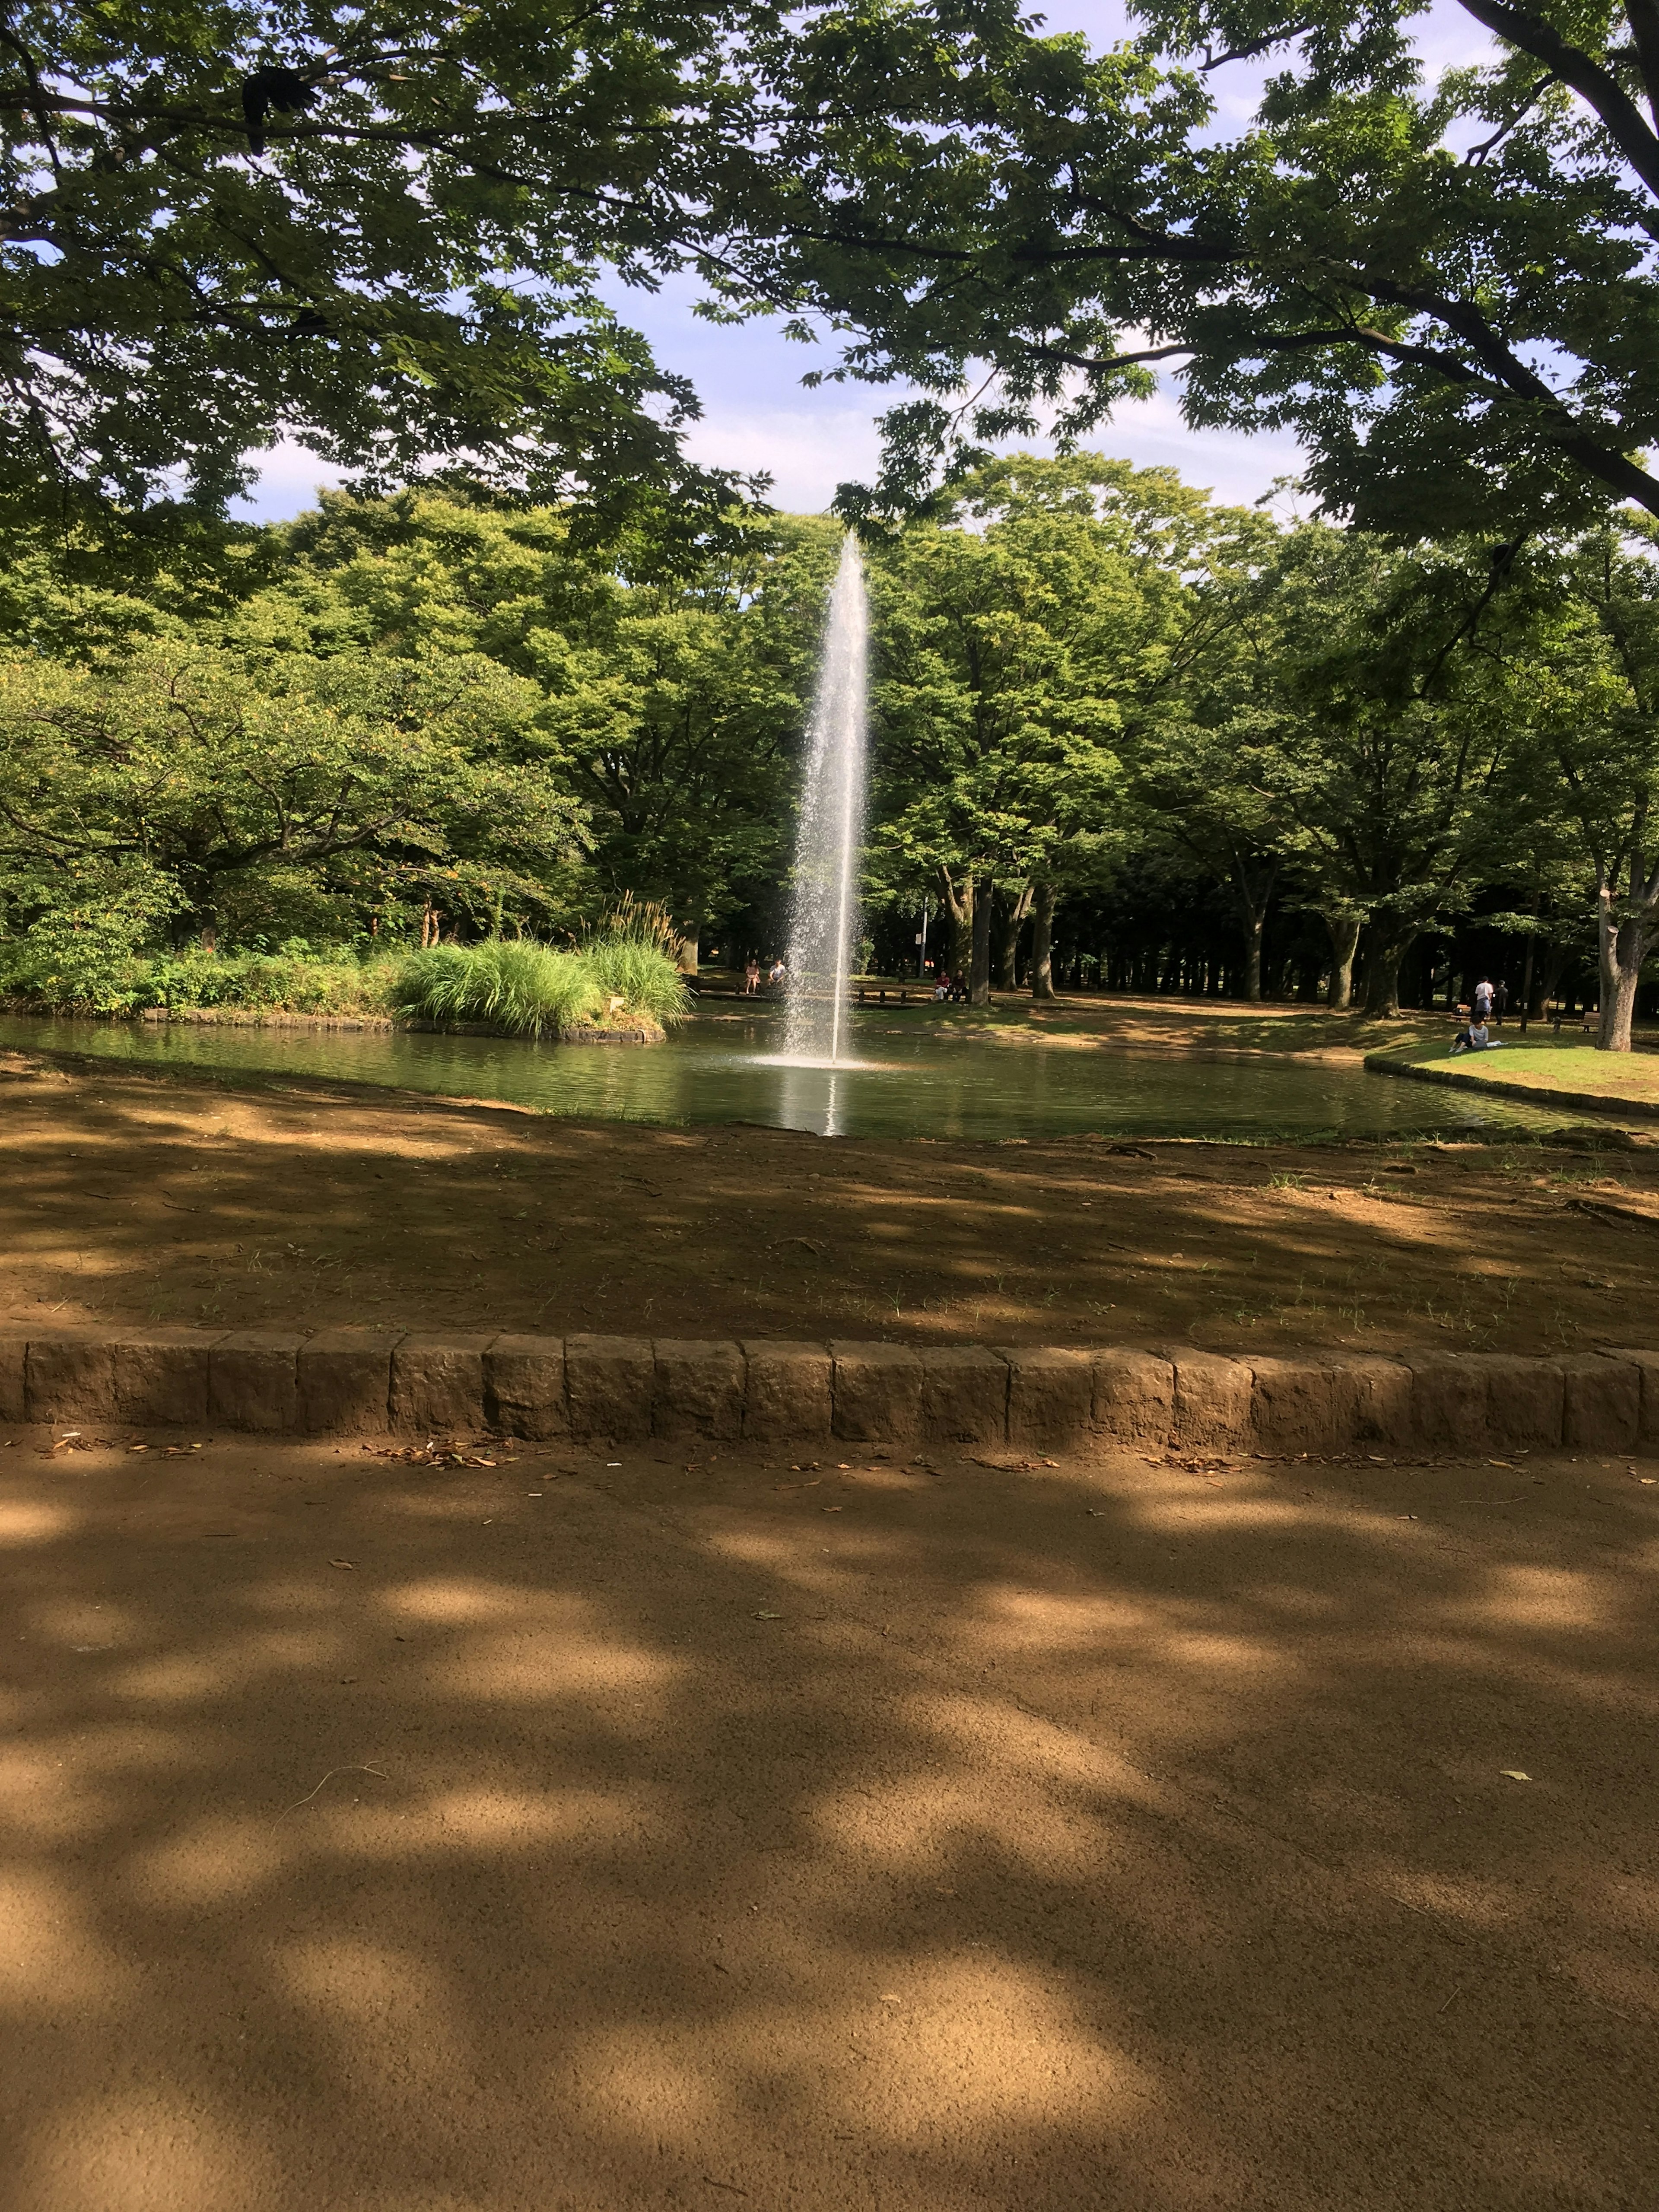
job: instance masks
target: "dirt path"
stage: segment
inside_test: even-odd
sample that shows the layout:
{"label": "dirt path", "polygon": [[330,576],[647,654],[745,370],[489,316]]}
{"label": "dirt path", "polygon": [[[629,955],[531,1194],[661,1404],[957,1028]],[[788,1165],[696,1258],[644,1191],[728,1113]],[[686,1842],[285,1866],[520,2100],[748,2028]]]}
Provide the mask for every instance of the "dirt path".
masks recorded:
{"label": "dirt path", "polygon": [[1004,1465],[872,1458],[848,1465],[473,1450],[498,1464],[431,1467],[319,1446],[37,1453],[26,1435],[0,1452],[0,2132],[5,2212],[626,2212],[748,2204],[814,2212],[1646,2212],[1656,2166],[1656,1574],[1659,1463]]}
{"label": "dirt path", "polygon": [[1659,1140],[1608,1153],[1538,1146],[1360,1143],[1336,1147],[824,1140],[789,1132],[592,1124],[286,1083],[246,1089],[104,1068],[71,1074],[18,1055],[0,1060],[0,1321],[167,1320],[228,1327],[382,1319],[411,1326],[1007,1341],[1190,1340],[1218,1348],[1425,1345],[1540,1352],[1650,1339],[1659,1273]]}

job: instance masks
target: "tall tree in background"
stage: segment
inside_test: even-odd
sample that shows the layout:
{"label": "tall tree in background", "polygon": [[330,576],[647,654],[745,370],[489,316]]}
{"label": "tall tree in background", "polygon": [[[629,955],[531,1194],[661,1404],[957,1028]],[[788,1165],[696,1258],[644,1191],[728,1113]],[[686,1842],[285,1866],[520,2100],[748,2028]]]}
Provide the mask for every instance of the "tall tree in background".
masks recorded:
{"label": "tall tree in background", "polygon": [[989,998],[993,891],[1002,886],[1023,915],[1043,886],[1046,928],[1068,880],[1086,879],[1120,830],[1122,744],[1177,708],[1206,624],[1189,586],[1193,571],[1260,539],[1260,519],[1218,509],[1167,471],[1140,471],[1092,455],[1047,462],[1023,455],[990,465],[952,487],[940,519],[906,531],[874,562],[876,854],[914,884],[933,879],[972,932],[971,986],[976,1004]]}
{"label": "tall tree in background", "polygon": [[1271,647],[1260,663],[1258,739],[1240,744],[1240,773],[1272,798],[1289,858],[1310,903],[1328,916],[1356,919],[1364,1010],[1376,1017],[1397,1012],[1401,962],[1431,923],[1463,910],[1483,884],[1502,879],[1517,840],[1508,770],[1522,706],[1518,670],[1534,641],[1531,609],[1511,581],[1512,547],[1395,550],[1376,539],[1313,524],[1291,533],[1254,592],[1271,626]]}
{"label": "tall tree in background", "polygon": [[1529,562],[1528,587],[1534,604],[1535,641],[1521,677],[1525,713],[1517,718],[1529,741],[1516,766],[1527,805],[1546,840],[1569,824],[1589,881],[1600,984],[1599,1047],[1628,1052],[1638,981],[1650,949],[1659,938],[1659,567],[1654,560],[1655,528],[1644,519],[1624,530],[1600,530],[1573,545],[1540,550]]}

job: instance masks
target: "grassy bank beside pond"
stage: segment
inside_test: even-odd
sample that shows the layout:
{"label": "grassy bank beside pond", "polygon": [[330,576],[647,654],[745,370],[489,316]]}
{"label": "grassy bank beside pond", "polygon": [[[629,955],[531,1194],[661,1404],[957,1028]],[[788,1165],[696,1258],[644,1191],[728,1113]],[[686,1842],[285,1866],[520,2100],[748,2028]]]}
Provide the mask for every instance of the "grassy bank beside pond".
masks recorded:
{"label": "grassy bank beside pond", "polygon": [[1395,1066],[1476,1087],[1552,1102],[1569,1099],[1614,1109],[1633,1107],[1659,1111],[1659,1053],[1640,1050],[1629,1054],[1600,1052],[1586,1043],[1516,1036],[1504,1038],[1502,1049],[1451,1056],[1447,1050],[1376,1055],[1370,1065],[1393,1060]]}
{"label": "grassy bank beside pond", "polygon": [[656,945],[621,933],[567,951],[522,940],[499,940],[360,957],[300,952],[222,954],[202,951],[129,957],[96,969],[65,957],[46,958],[27,940],[0,947],[0,1004],[54,1012],[133,1018],[161,1013],[187,1018],[244,1019],[268,1015],[487,1024],[511,1034],[539,1035],[569,1026],[611,1021],[671,1024],[686,1012],[687,994],[673,963]]}

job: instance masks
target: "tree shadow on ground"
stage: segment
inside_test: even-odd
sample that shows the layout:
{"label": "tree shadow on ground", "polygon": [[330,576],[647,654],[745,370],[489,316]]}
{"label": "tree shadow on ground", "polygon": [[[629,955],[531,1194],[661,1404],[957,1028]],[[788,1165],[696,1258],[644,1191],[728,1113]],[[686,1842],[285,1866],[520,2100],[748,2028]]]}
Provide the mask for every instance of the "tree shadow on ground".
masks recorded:
{"label": "tree shadow on ground", "polygon": [[705,2205],[1060,2208],[1632,2207],[1650,2202],[1656,2019],[1655,1491],[1617,1462],[1496,1468],[989,1467],[965,1458],[798,1466],[725,1453],[528,1454],[512,1465],[423,1468],[329,1447],[218,1445],[169,1460],[150,1454],[8,1452],[0,1475],[6,1749],[0,1797],[0,2084],[16,2212],[605,2209]]}
{"label": "tree shadow on ground", "polygon": [[1192,1341],[1236,1352],[1359,1342],[1369,1351],[1453,1341],[1467,1348],[1549,1352],[1632,1339],[1659,1255],[1649,1222],[1570,1202],[1564,1176],[1638,1214],[1659,1184],[1659,1147],[1590,1159],[1534,1147],[1423,1151],[1407,1161],[1387,1146],[1271,1146],[836,1142],[785,1131],[594,1125],[391,1099],[246,1092],[123,1075],[72,1080],[39,1068],[9,1081],[0,1169],[0,1321],[165,1320],[213,1328],[325,1326],[346,1317],[410,1327],[706,1336],[894,1336],[933,1342]]}

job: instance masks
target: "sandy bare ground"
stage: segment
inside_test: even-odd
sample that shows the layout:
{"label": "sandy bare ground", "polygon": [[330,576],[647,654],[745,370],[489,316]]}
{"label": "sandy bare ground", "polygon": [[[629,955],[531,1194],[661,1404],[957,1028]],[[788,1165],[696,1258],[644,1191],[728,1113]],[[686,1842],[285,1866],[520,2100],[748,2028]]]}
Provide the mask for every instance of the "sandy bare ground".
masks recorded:
{"label": "sandy bare ground", "polygon": [[470,1465],[416,1465],[355,1449],[157,1439],[45,1455],[33,1432],[0,1450],[0,2202],[9,2212],[623,2212],[733,2206],[996,2212],[1536,2212],[1652,2206],[1659,2032],[1656,1595],[1659,1462],[1027,1464],[872,1457],[837,1465],[470,1448]]}
{"label": "sandy bare ground", "polygon": [[[744,1127],[696,1130],[567,1121],[288,1081],[238,1087],[103,1068],[71,1073],[17,1054],[0,1060],[0,1322],[168,1320],[222,1328],[380,1320],[410,1326],[699,1335],[884,1336],[937,1341],[1186,1340],[1249,1352],[1325,1345],[1557,1352],[1608,1342],[1651,1343],[1659,1279],[1659,1138],[1627,1151],[1370,1143],[1333,1147],[854,1141]],[[1264,1028],[1217,1011],[1210,1027],[1224,1042]]]}

